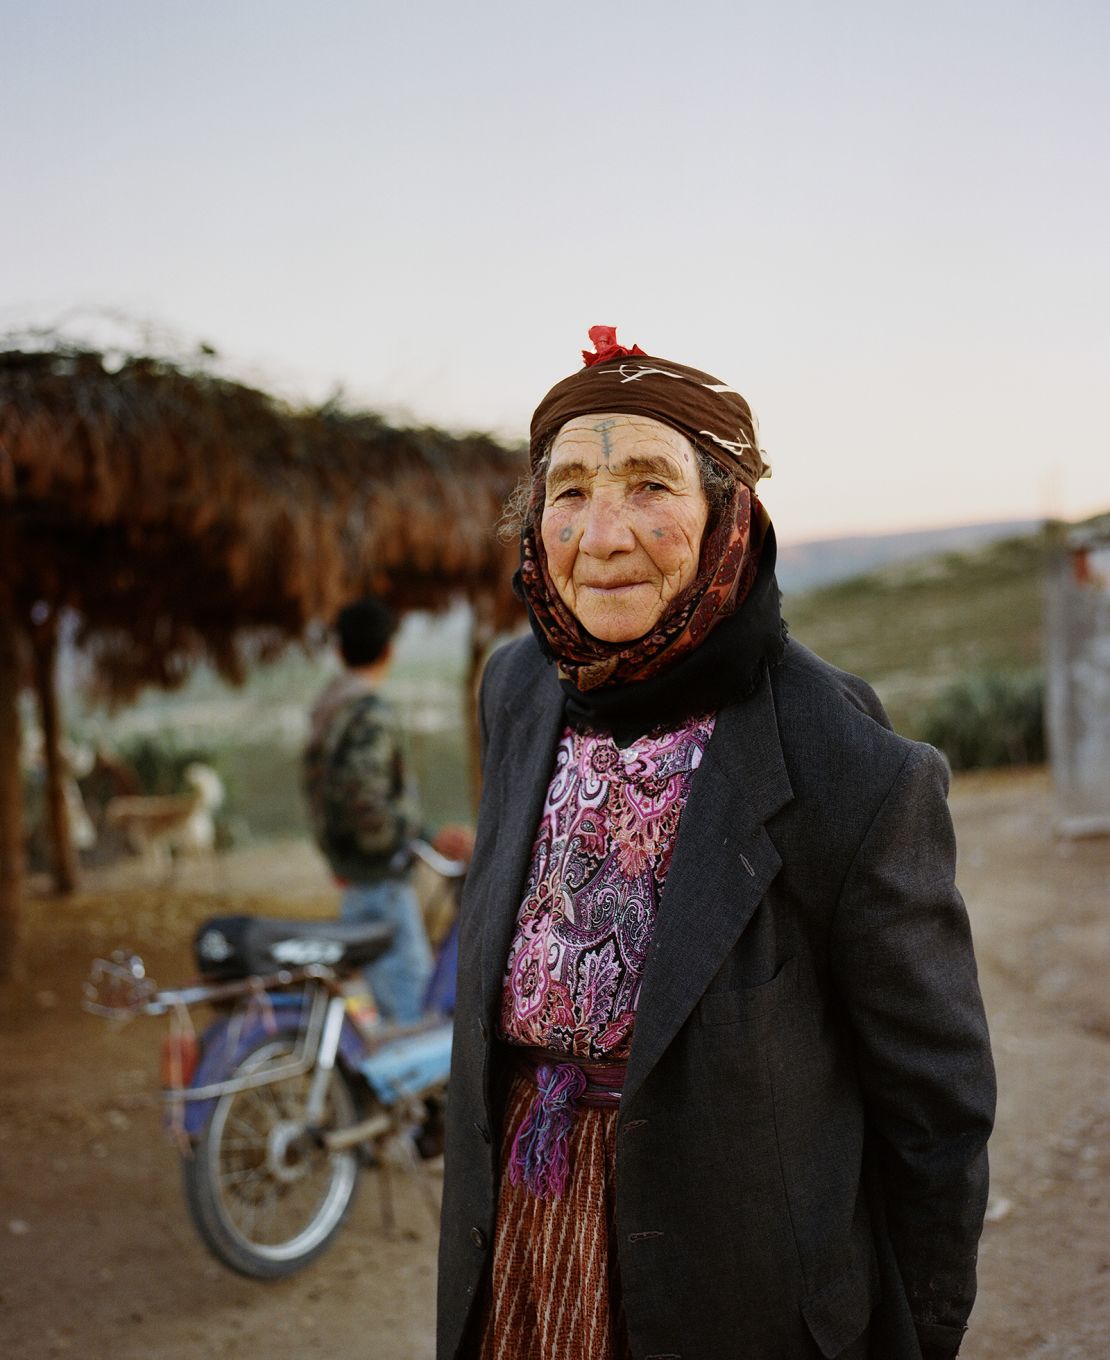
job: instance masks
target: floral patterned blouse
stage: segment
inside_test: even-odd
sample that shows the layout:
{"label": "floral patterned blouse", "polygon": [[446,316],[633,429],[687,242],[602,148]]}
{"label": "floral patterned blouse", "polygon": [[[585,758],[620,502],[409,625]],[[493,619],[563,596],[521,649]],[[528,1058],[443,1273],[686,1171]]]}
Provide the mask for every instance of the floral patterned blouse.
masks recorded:
{"label": "floral patterned blouse", "polygon": [[715,717],[702,715],[671,731],[654,731],[621,750],[608,734],[564,730],[533,849],[529,874],[504,976],[500,1020],[501,1037],[511,1043],[565,1052],[585,1061],[628,1057],[643,970],[681,816],[693,776],[713,732]]}

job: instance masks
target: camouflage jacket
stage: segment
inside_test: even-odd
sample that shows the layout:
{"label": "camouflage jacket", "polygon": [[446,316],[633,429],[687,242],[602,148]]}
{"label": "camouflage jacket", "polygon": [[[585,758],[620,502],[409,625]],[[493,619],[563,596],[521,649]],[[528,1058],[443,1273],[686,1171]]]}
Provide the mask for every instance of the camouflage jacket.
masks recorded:
{"label": "camouflage jacket", "polygon": [[303,754],[303,782],[313,834],[336,877],[360,885],[397,875],[405,870],[397,854],[421,829],[416,800],[406,788],[402,762],[389,707],[378,695],[365,689],[335,706],[333,711],[316,712],[313,732]]}

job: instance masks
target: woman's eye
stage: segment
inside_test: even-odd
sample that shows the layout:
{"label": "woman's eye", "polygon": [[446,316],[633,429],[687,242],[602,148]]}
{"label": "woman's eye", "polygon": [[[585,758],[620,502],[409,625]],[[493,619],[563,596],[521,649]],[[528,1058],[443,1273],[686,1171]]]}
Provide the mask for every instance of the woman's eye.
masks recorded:
{"label": "woman's eye", "polygon": [[660,482],[652,481],[642,483],[642,489],[652,492],[665,492],[670,489],[667,485]]}
{"label": "woman's eye", "polygon": [[557,492],[554,498],[554,502],[558,502],[570,498],[575,498],[579,497],[583,494],[580,488],[569,487]]}

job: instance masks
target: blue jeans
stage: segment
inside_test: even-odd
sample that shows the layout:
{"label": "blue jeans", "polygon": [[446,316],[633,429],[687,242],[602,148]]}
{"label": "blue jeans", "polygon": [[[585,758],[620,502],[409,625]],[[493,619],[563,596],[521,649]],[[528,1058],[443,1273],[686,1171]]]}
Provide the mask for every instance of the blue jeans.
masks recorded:
{"label": "blue jeans", "polygon": [[345,922],[385,922],[394,928],[392,948],[364,969],[367,982],[382,1018],[398,1024],[412,1023],[422,1018],[425,996],[433,966],[432,954],[424,927],[418,898],[410,884],[403,880],[390,879],[369,885],[349,884],[343,891],[340,908],[340,919]]}

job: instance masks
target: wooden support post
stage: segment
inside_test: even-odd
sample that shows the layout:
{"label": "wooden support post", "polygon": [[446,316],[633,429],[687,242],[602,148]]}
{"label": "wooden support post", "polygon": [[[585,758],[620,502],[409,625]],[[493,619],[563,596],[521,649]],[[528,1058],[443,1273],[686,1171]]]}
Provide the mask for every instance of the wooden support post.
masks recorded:
{"label": "wooden support post", "polygon": [[21,686],[20,637],[15,605],[10,588],[11,576],[3,570],[7,563],[4,511],[0,505],[0,981],[11,980],[18,972],[24,879],[23,797],[20,757],[21,742],[19,699]]}
{"label": "wooden support post", "polygon": [[52,866],[55,890],[61,894],[72,893],[78,882],[78,862],[64,789],[66,771],[61,749],[62,727],[57,682],[57,613],[52,610],[43,622],[33,624],[31,630],[33,673],[39,709],[46,777],[45,791]]}

